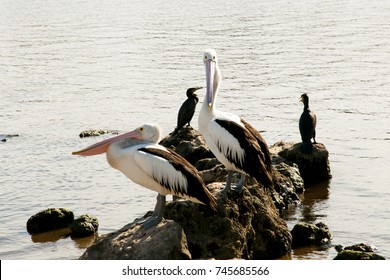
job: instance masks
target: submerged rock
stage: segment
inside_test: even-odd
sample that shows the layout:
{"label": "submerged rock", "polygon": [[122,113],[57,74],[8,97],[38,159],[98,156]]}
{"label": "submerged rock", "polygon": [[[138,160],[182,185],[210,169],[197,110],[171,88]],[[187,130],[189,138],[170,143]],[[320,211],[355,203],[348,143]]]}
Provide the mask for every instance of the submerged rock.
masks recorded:
{"label": "submerged rock", "polygon": [[118,134],[118,131],[116,130],[98,130],[92,129],[90,130],[86,130],[81,132],[79,135],[80,138],[91,137],[98,136],[111,133],[112,134]]}
{"label": "submerged rock", "polygon": [[331,239],[331,234],[328,228],[324,223],[320,223],[314,224],[301,222],[295,225],[291,231],[292,237],[292,246],[297,247],[311,245],[323,245],[329,243]]}
{"label": "submerged rock", "polygon": [[0,134],[0,142],[6,142],[8,138],[18,137],[20,135],[16,134]]}
{"label": "submerged rock", "polygon": [[191,259],[191,255],[188,249],[186,238],[182,228],[176,222],[169,220],[164,220],[155,227],[147,229],[135,224],[126,226],[120,230],[101,237],[91,246],[85,252],[79,259],[100,260],[117,260],[121,259],[144,260],[185,260]]}
{"label": "submerged rock", "polygon": [[41,233],[47,231],[68,227],[72,222],[74,220],[74,216],[73,212],[64,208],[49,208],[38,213],[30,217],[27,222],[27,231],[31,234]]}
{"label": "submerged rock", "polygon": [[368,244],[362,243],[358,244],[357,244],[345,247],[345,248],[341,245],[336,245],[335,248],[338,252],[338,255],[333,259],[336,260],[384,260],[386,259],[382,256],[374,253],[377,249],[376,247]]}
{"label": "submerged rock", "polygon": [[342,250],[342,251],[338,253],[338,255],[333,259],[336,260],[385,260],[385,258],[384,257],[374,253],[370,252],[364,252],[349,250]]}
{"label": "submerged rock", "polygon": [[89,215],[83,215],[73,221],[70,225],[71,232],[71,236],[72,238],[83,237],[89,236],[94,234],[97,233],[99,224],[97,218],[93,217]]}

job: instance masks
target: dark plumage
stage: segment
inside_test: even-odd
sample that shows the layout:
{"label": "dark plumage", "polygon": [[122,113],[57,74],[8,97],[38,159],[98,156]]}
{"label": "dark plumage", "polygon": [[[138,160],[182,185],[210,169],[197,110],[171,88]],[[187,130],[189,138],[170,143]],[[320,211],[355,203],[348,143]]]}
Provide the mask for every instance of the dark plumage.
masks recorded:
{"label": "dark plumage", "polygon": [[298,100],[304,104],[304,108],[299,121],[299,128],[301,136],[302,142],[302,144],[301,149],[303,153],[311,153],[312,151],[312,145],[311,138],[313,138],[314,142],[312,143],[316,143],[315,137],[316,135],[316,124],[317,120],[316,116],[314,112],[310,110],[309,105],[309,98],[307,94],[302,94],[300,100]]}
{"label": "dark plumage", "polygon": [[186,124],[190,125],[190,121],[192,120],[193,114],[194,116],[196,106],[199,100],[197,95],[195,94],[195,90],[196,91],[202,88],[203,87],[196,87],[192,88],[189,88],[186,93],[186,94],[188,98],[184,101],[179,110],[177,120],[177,126],[174,131],[173,134],[174,135]]}

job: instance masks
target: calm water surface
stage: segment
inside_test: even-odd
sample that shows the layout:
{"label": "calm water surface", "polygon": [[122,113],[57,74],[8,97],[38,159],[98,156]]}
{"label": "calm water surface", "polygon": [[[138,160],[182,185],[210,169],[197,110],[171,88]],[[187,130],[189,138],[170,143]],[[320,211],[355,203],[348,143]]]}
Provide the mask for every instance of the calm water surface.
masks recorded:
{"label": "calm water surface", "polygon": [[[390,177],[389,173],[390,143],[390,2],[385,0],[371,1],[322,0],[216,1],[169,1],[132,1],[122,0],[98,1],[0,0],[0,134],[20,134],[0,145],[0,259],[77,259],[91,240],[58,239],[57,235],[31,237],[24,227],[29,216],[49,207],[64,207],[73,210],[76,216],[87,213],[99,218],[99,233],[103,234],[120,228],[154,207],[155,194],[130,182],[126,177],[108,166],[104,156],[85,158],[71,156],[72,152],[104,138],[80,139],[77,134],[86,129],[114,129],[128,131],[146,122],[158,122],[166,134],[174,130],[177,111],[184,99],[187,87],[205,85],[202,52],[210,47],[217,49],[223,79],[219,99],[220,108],[240,115],[261,131],[269,144],[282,140],[299,141],[298,120],[303,106],[297,100],[302,93],[308,93],[318,118],[317,141],[325,144],[330,152],[330,160],[333,177],[330,182],[307,187],[300,206],[286,213],[285,218],[290,229],[300,220],[327,223],[333,235],[332,244],[350,245],[359,242],[371,243],[378,248],[378,253],[390,259]],[[332,259],[336,253],[333,248],[305,249],[293,251],[292,259]],[[192,123],[197,128],[197,112]],[[203,101],[204,91],[199,92]]]}

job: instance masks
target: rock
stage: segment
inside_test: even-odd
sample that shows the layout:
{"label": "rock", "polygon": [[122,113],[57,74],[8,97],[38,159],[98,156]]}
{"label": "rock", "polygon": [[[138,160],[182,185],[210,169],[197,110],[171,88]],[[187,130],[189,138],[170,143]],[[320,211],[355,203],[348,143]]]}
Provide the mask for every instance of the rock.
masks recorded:
{"label": "rock", "polygon": [[275,192],[272,193],[272,197],[276,207],[280,210],[285,210],[291,205],[295,205],[300,203],[300,199],[298,195],[304,191],[303,184],[303,179],[300,177],[298,168],[295,166],[290,166],[283,162],[281,162],[274,166],[274,175],[273,173],[274,188]]}
{"label": "rock", "polygon": [[[189,126],[185,126],[179,130],[179,132],[175,135],[169,135],[160,141],[160,144],[175,151],[189,161],[191,164],[196,165],[200,160],[208,158],[210,159],[215,158],[211,151],[209,149],[200,133]],[[211,168],[210,164],[208,168]],[[202,168],[197,170],[203,170]]]}
{"label": "rock", "polygon": [[377,250],[378,249],[374,246],[369,244],[362,243],[358,243],[360,244],[357,244],[345,247],[343,250],[348,250],[364,252],[373,252]]}
{"label": "rock", "polygon": [[384,257],[374,253],[372,253],[378,249],[374,246],[368,244],[362,243],[359,244],[357,244],[345,247],[345,248],[341,245],[336,245],[335,248],[337,250],[338,254],[334,259],[335,260],[382,260],[386,259]]}
{"label": "rock", "polygon": [[61,228],[68,227],[74,219],[74,215],[72,211],[62,208],[50,208],[40,212],[30,217],[27,223],[27,230],[30,234],[34,234]]}
{"label": "rock", "polygon": [[0,134],[0,142],[7,142],[8,137],[9,138],[17,137],[20,135],[16,134]]}
{"label": "rock", "polygon": [[227,194],[220,192],[223,187],[222,183],[214,183],[207,186],[217,199],[218,213],[215,213],[207,207],[184,200],[171,203],[167,205],[164,217],[175,221],[182,227],[187,237],[189,249],[193,258],[198,259],[231,259],[235,258],[244,259],[274,259],[289,253],[291,245],[291,236],[284,221],[280,218],[277,210],[273,205],[271,197],[257,184],[245,187],[241,195],[233,192]]}
{"label": "rock", "polygon": [[160,224],[147,230],[137,225],[128,225],[118,231],[99,237],[95,243],[87,249],[80,259],[97,260],[117,260],[121,259],[142,260],[186,260],[191,259],[191,255],[188,249],[186,237],[181,227],[175,221],[163,220]]}
{"label": "rock", "polygon": [[300,174],[303,179],[306,183],[314,183],[322,181],[331,178],[330,166],[328,156],[329,158],[329,153],[324,145],[319,143],[313,145],[313,150],[311,154],[305,154],[301,152],[301,143],[286,143],[282,142],[279,146],[280,150],[279,155],[284,158],[288,160],[297,164],[299,168]]}
{"label": "rock", "polygon": [[97,233],[99,224],[97,218],[93,217],[89,215],[83,215],[73,221],[70,225],[71,233],[71,237],[73,238],[84,237],[92,235],[96,233]]}
{"label": "rock", "polygon": [[205,206],[185,200],[178,200],[167,203],[164,215],[165,219],[155,228],[147,229],[131,224],[116,232],[98,238],[97,242],[87,250],[81,259],[186,259],[190,258],[197,259],[275,259],[291,252],[291,235],[285,223],[280,217],[269,195],[257,185],[245,187],[241,195],[233,192],[227,194],[219,192],[223,187],[221,183],[208,184],[209,189],[217,199],[218,213]]}
{"label": "rock", "polygon": [[292,237],[292,244],[293,248],[298,247],[310,245],[323,245],[329,243],[331,239],[331,234],[327,226],[321,222],[314,225],[315,224],[301,222],[295,225],[291,231]]}
{"label": "rock", "polygon": [[370,252],[364,252],[349,250],[342,250],[342,251],[338,253],[338,255],[333,259],[336,260],[385,260],[385,258],[384,257],[374,253]]}
{"label": "rock", "polygon": [[116,130],[97,130],[91,129],[93,130],[88,130],[82,131],[79,135],[80,138],[90,137],[94,136],[98,136],[111,133],[112,134],[118,134],[118,131]]}

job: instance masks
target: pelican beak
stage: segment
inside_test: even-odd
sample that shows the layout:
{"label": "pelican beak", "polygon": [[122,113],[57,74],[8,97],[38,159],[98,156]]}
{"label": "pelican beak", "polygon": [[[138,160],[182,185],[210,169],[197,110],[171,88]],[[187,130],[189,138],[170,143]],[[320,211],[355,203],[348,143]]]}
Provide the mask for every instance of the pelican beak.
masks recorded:
{"label": "pelican beak", "polygon": [[211,59],[205,61],[206,73],[206,93],[208,105],[208,109],[211,110],[213,103],[213,97],[214,91],[213,87],[214,81],[215,67],[214,63]]}
{"label": "pelican beak", "polygon": [[126,139],[132,138],[133,139],[143,140],[142,135],[138,130],[134,130],[134,131],[129,132],[110,138],[97,143],[87,147],[87,148],[74,152],[72,152],[73,155],[88,156],[96,155],[98,154],[105,153],[107,150],[110,144]]}

